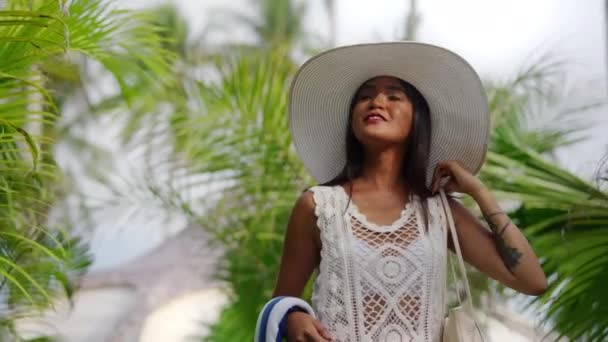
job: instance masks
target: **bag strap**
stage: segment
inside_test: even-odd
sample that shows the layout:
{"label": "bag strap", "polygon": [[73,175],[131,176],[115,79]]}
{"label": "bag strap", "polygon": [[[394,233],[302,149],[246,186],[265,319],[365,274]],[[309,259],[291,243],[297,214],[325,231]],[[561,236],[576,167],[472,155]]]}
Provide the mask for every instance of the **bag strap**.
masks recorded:
{"label": "bag strap", "polygon": [[[473,308],[471,292],[462,254],[460,247],[450,206],[446,195],[443,189],[440,189],[440,196],[443,208],[446,215],[449,231],[451,235],[457,257],[459,268],[465,287],[467,298],[467,300],[463,301],[459,291],[456,291],[459,304],[473,314]],[[450,263],[456,286],[457,286],[457,281],[453,263],[450,259]],[[447,306],[447,292],[444,296],[444,306]],[[447,287],[447,278],[446,280],[446,289]]]}

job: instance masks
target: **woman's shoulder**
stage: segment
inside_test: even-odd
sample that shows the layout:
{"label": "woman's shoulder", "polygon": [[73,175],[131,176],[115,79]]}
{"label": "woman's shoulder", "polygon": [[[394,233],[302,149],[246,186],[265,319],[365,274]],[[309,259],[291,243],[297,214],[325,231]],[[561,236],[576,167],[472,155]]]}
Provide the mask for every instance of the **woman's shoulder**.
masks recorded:
{"label": "woman's shoulder", "polygon": [[312,198],[317,198],[321,196],[327,196],[327,195],[335,193],[338,189],[337,188],[339,185],[318,184],[305,189],[302,194],[308,193],[310,194],[314,197]]}
{"label": "woman's shoulder", "polygon": [[330,191],[332,191],[332,187],[325,185],[315,185],[302,191],[294,206],[293,213],[311,218],[317,218],[321,217],[326,207],[327,203],[332,202],[328,199],[330,198]]}
{"label": "woman's shoulder", "polygon": [[441,198],[439,194],[433,194],[431,195],[426,197],[426,199],[427,203],[431,204],[432,203],[441,203]]}
{"label": "woman's shoulder", "polygon": [[312,192],[305,190],[300,195],[296,201],[294,207],[294,211],[299,212],[307,212],[314,213],[315,207],[314,195]]}
{"label": "woman's shoulder", "polygon": [[333,185],[322,184],[318,185],[312,186],[303,191],[300,198],[305,198],[314,208],[318,215],[321,209],[326,207],[335,205],[336,201],[339,196],[340,185]]}
{"label": "woman's shoulder", "polygon": [[437,212],[442,213],[444,209],[442,208],[444,207],[441,196],[438,194],[434,194],[429,196],[426,198],[426,203],[431,213]]}
{"label": "woman's shoulder", "polygon": [[307,191],[313,192],[317,191],[321,191],[334,188],[334,186],[332,185],[321,184],[317,184],[309,187],[304,190]]}
{"label": "woman's shoulder", "polygon": [[328,192],[334,191],[334,186],[328,185],[318,184],[320,185],[315,185],[304,189],[301,193],[296,203],[306,207],[314,207],[316,202],[318,202],[320,197],[325,196]]}

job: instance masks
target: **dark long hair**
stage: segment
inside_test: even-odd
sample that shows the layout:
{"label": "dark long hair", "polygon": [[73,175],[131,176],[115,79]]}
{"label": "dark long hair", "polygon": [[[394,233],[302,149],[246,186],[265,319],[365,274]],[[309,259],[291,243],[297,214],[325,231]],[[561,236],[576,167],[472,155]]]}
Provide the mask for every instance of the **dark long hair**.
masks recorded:
{"label": "dark long hair", "polygon": [[[405,156],[401,170],[402,179],[409,189],[410,195],[417,195],[422,201],[425,220],[428,216],[427,199],[433,195],[426,185],[426,176],[429,163],[431,136],[431,122],[429,105],[421,93],[411,84],[400,79],[400,84],[404,88],[405,94],[412,105],[413,113],[411,130],[406,142]],[[333,179],[323,185],[332,186],[350,182],[361,176],[365,155],[363,145],[357,140],[352,128],[352,122],[353,110],[357,102],[357,95],[364,84],[353,94],[349,110],[349,121],[346,137],[346,164],[342,171]],[[349,195],[352,196],[352,190]]]}

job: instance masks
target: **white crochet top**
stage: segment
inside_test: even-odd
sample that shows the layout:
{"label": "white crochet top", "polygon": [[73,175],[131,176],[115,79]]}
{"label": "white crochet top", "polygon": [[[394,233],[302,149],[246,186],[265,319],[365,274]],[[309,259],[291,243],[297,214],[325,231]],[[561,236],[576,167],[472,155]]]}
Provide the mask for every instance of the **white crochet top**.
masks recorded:
{"label": "white crochet top", "polygon": [[422,207],[419,198],[414,196],[401,213],[400,217],[391,225],[381,226],[368,221],[341,186],[317,186],[310,189],[313,193],[316,215],[322,243],[319,271],[315,281],[312,303],[318,318],[329,331],[336,342],[440,342],[441,326],[444,314],[444,305],[447,245],[446,222],[439,197],[428,199],[429,219],[429,230],[425,231]]}

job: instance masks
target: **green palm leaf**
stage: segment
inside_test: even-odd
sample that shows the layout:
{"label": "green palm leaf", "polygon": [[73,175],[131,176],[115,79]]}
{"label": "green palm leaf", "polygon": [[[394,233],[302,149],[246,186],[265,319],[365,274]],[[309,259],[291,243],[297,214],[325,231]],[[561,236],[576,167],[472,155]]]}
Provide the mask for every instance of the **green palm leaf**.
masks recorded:
{"label": "green palm leaf", "polygon": [[[292,148],[286,114],[288,84],[295,70],[285,52],[280,51],[252,53],[248,51],[217,61],[214,67],[219,76],[213,81],[195,84],[202,104],[199,111],[177,110],[170,116],[171,144],[175,149],[174,159],[167,163],[176,168],[185,167],[191,175],[205,176],[188,179],[180,188],[163,189],[158,195],[166,198],[167,203],[196,203],[201,210],[188,211],[192,220],[209,230],[218,242],[225,246],[225,262],[218,271],[218,277],[231,285],[230,303],[218,325],[212,327],[210,340],[229,341],[242,341],[252,338],[259,309],[270,296],[276,278],[282,246],[282,238],[291,208],[300,191],[310,182]],[[217,192],[206,192],[202,196],[196,194],[202,187],[222,183]]]}
{"label": "green palm leaf", "polygon": [[[129,100],[135,95],[134,86],[129,79],[135,76],[163,85],[169,79],[172,54],[162,48],[162,41],[155,26],[146,16],[134,12],[113,10],[110,2],[81,0],[72,1],[69,5],[61,1],[17,1],[10,1],[0,13],[0,123],[0,291],[3,303],[0,313],[0,337],[4,339],[7,333],[12,332],[14,320],[51,306],[56,292],[60,290],[72,297],[74,279],[92,262],[85,246],[66,231],[49,225],[48,214],[56,198],[56,192],[61,175],[53,158],[53,146],[55,142],[55,127],[61,114],[49,90],[45,70],[45,61],[64,58],[67,52],[95,59],[113,74],[125,99]],[[54,69],[58,75],[67,70]]]}
{"label": "green palm leaf", "polygon": [[[605,252],[608,248],[608,193],[600,191],[592,185],[547,162],[540,156],[515,144],[511,147],[518,155],[527,157],[520,160],[509,160],[490,155],[484,173],[487,182],[510,197],[521,201],[522,205],[513,215],[525,232],[541,259],[545,271],[551,280],[549,291],[538,301],[548,303],[546,317],[556,329],[574,340],[580,339],[598,341],[608,338],[608,325],[606,320],[598,319],[607,315],[608,297],[602,289],[606,281],[605,272],[608,268],[608,259]],[[516,176],[507,170],[518,169]]]}
{"label": "green palm leaf", "polygon": [[505,197],[519,201],[521,205],[512,215],[529,239],[542,261],[542,266],[551,281],[548,292],[536,301],[546,307],[545,320],[553,328],[559,332],[558,337],[566,336],[574,340],[599,341],[608,338],[608,322],[600,317],[607,317],[608,296],[604,296],[605,291],[600,290],[606,281],[605,271],[608,267],[608,260],[604,251],[608,248],[608,194],[551,162],[544,155],[552,152],[558,147],[571,142],[569,135],[580,132],[580,127],[565,128],[555,125],[544,131],[536,131],[508,121],[498,125],[492,139],[491,149],[481,175],[485,182]]}

